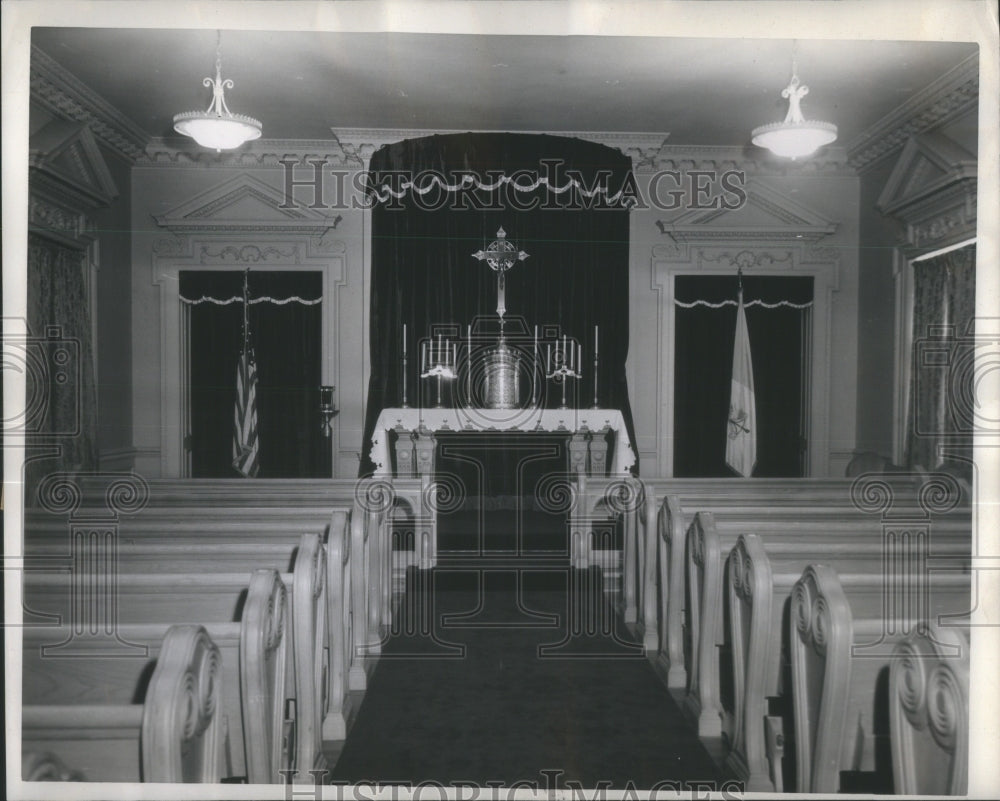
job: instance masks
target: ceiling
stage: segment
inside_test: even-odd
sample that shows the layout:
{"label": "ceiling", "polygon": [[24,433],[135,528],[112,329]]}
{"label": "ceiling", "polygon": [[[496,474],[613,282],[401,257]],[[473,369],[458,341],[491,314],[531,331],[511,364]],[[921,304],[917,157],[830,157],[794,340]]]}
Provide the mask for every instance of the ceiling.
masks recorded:
{"label": "ceiling", "polygon": [[[779,95],[789,80],[794,48],[802,80],[811,90],[802,105],[805,116],[837,123],[840,143],[847,143],[931,82],[976,52],[976,44],[948,42],[836,41],[590,36],[505,36],[453,34],[222,31],[223,76],[235,82],[225,95],[231,111],[260,118],[266,139],[327,139],[331,128],[408,128],[446,130],[577,131],[669,133],[670,144],[744,146],[753,127],[783,118],[788,104]],[[152,136],[172,137],[173,114],[208,107],[211,92],[200,81],[214,72],[216,30],[33,28],[32,42]]]}

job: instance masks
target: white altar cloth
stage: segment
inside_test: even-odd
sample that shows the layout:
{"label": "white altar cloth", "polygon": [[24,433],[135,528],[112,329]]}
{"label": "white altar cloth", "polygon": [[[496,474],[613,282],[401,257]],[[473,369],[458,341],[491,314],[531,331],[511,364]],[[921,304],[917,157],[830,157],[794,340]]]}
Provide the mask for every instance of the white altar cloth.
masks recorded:
{"label": "white altar cloth", "polygon": [[611,474],[626,474],[635,463],[635,453],[621,413],[618,409],[489,409],[385,408],[380,414],[373,433],[373,444],[370,455],[378,475],[387,475],[392,471],[389,447],[389,431],[401,426],[404,430],[413,431],[423,428],[433,433],[441,431],[517,431],[527,433],[536,431],[576,433],[585,430],[596,433],[608,427],[615,432],[614,445],[609,470]]}

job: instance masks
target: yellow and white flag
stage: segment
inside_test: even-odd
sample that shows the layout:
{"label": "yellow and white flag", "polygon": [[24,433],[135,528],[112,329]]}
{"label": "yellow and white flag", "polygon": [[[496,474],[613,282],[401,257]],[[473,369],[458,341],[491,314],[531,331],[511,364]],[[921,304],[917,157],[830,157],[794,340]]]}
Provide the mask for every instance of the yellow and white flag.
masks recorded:
{"label": "yellow and white flag", "polygon": [[750,477],[756,463],[757,432],[752,361],[748,332],[742,294],[740,290],[737,314],[728,425],[728,435],[726,447],[726,463],[741,476]]}

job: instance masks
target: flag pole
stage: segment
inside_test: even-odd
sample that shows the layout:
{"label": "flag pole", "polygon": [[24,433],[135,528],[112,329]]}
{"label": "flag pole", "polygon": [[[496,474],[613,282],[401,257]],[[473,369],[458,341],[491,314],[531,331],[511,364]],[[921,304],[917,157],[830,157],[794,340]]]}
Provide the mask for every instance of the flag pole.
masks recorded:
{"label": "flag pole", "polygon": [[249,299],[248,288],[248,278],[250,269],[248,266],[245,270],[243,280],[243,318],[242,322],[243,344],[244,353],[247,349],[249,337],[248,318],[248,303]]}

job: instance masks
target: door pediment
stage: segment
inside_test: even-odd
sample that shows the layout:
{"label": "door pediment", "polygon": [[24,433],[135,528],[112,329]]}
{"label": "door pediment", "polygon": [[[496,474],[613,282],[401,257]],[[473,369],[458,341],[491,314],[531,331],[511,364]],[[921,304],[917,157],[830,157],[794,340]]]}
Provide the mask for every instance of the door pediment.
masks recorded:
{"label": "door pediment", "polygon": [[251,175],[241,174],[193,197],[164,214],[154,218],[158,225],[175,233],[252,231],[256,232],[277,231],[318,236],[337,225],[342,217],[326,214],[325,210],[287,204],[285,196],[279,189]]}
{"label": "door pediment", "polygon": [[837,223],[763,183],[755,182],[746,186],[746,200],[736,208],[727,208],[720,204],[718,208],[690,209],[668,222],[660,220],[657,224],[661,231],[678,242],[692,242],[718,239],[735,240],[764,240],[771,241],[790,240],[814,242],[837,231]]}

